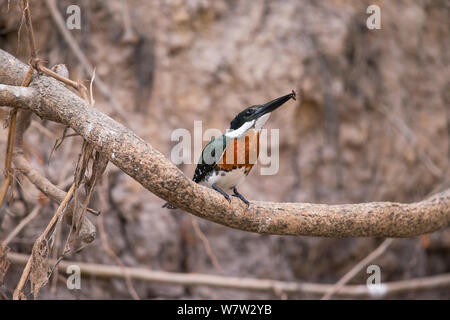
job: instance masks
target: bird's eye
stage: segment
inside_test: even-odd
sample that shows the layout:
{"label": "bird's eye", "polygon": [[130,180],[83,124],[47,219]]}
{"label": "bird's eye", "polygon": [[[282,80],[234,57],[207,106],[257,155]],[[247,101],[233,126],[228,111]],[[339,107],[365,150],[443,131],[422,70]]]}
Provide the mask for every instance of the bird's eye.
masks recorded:
{"label": "bird's eye", "polygon": [[245,116],[250,116],[252,114],[252,110],[246,110],[245,112]]}

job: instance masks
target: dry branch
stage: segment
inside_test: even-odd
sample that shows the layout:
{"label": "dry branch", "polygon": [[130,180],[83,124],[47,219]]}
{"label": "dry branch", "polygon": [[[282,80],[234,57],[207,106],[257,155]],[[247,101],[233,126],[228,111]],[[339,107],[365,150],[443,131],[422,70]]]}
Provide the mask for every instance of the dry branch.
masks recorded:
{"label": "dry branch", "polygon": [[[5,163],[5,169],[4,171],[5,177],[0,188],[0,208],[1,208],[6,197],[7,192],[11,182],[11,172],[12,154],[14,137],[15,131],[17,112],[17,108],[15,108],[10,111],[10,122],[8,132],[7,147]],[[0,222],[2,221],[0,217]]]}
{"label": "dry branch", "polygon": [[[224,276],[192,273],[187,274],[159,271],[155,271],[142,268],[130,268],[128,267],[124,269],[131,278],[138,280],[175,285],[190,285],[205,286],[254,291],[271,292],[318,294],[323,294],[329,291],[335,285],[301,282],[290,282],[262,279],[244,278]],[[450,286],[450,273],[434,276],[393,282],[383,283],[381,285],[382,290],[376,291],[372,291],[365,285],[348,285],[343,287],[335,294],[340,296],[363,297],[370,296],[383,297],[404,292],[413,292],[419,290],[423,290],[439,288],[445,288]],[[91,276],[102,278],[124,278],[124,272],[123,267],[88,263],[73,261],[62,261],[58,266],[60,271],[65,272],[69,265],[78,265],[82,275]],[[10,252],[8,256],[12,264],[26,264],[29,255]]]}
{"label": "dry branch", "polygon": [[382,106],[377,110],[383,114],[408,142],[413,148],[420,160],[431,174],[438,179],[442,179],[443,173],[441,169],[437,166],[420,145],[416,136],[413,131],[401,118],[390,112],[388,108]]}
{"label": "dry branch", "polygon": [[27,29],[27,34],[29,45],[31,60],[32,64],[36,63],[37,55],[35,40],[34,31],[32,24],[31,14],[29,5],[28,0],[22,0],[23,11],[23,15]]}
{"label": "dry branch", "polygon": [[[22,292],[25,284],[32,270],[33,266],[33,259],[44,260],[49,254],[47,249],[45,255],[38,252],[41,248],[42,244],[47,243],[49,234],[54,227],[58,221],[62,216],[64,211],[72,197],[74,190],[74,184],[71,188],[67,193],[65,198],[60,204],[56,212],[50,221],[46,228],[36,240],[34,244],[32,253],[29,257],[20,279],[18,285],[14,291],[13,298],[15,300],[20,299],[24,296]],[[40,287],[44,284],[42,282],[37,288],[33,290],[36,299]],[[30,276],[30,282],[33,284],[32,278]]]}
{"label": "dry branch", "polygon": [[[55,0],[45,0],[46,5],[50,12],[51,16],[63,38],[72,51],[79,61],[81,65],[86,72],[90,77],[94,77],[95,69],[90,63],[79,46],[78,45],[72,35],[68,30],[64,21],[64,19],[58,10]],[[127,121],[128,118],[126,113],[123,111],[121,106],[119,106],[113,98],[110,89],[97,74],[95,83],[94,83],[104,97],[108,102],[115,113],[116,113],[121,117],[123,121]]]}
{"label": "dry branch", "polygon": [[182,209],[202,218],[235,228],[247,231],[271,234],[340,237],[359,237],[363,236],[386,237],[409,237],[432,232],[448,226],[450,219],[450,190],[445,191],[423,201],[409,204],[381,202],[341,205],[334,205],[299,203],[283,203],[252,201],[249,210],[239,199],[233,199],[230,203],[215,191],[194,183],[160,153],[130,130],[99,111],[94,109],[56,80],[43,75],[34,77],[29,88],[23,88],[15,95],[11,92],[17,92],[17,79],[23,79],[27,69],[26,65],[0,49],[0,87],[0,105],[9,105],[27,108],[42,118],[61,123],[72,128],[98,151],[104,153],[111,162],[156,195]]}
{"label": "dry branch", "polygon": [[30,214],[29,214],[23,219],[20,222],[8,235],[0,244],[0,247],[4,250],[12,239],[19,234],[20,231],[38,215],[42,206],[38,203],[33,209]]}
{"label": "dry branch", "polygon": [[[17,115],[17,108],[13,108],[10,112],[9,124],[7,146],[5,162],[5,177],[0,188],[0,208],[2,207],[9,187],[12,179],[11,174],[12,176],[11,167],[13,154],[13,150],[15,137],[15,131]],[[34,69],[31,66],[28,70],[24,80],[22,82],[21,86],[27,87],[31,81]],[[0,217],[0,226],[3,218],[4,217]],[[27,7],[28,13],[30,9]]]}
{"label": "dry branch", "polygon": [[[131,277],[126,273],[125,266],[121,260],[110,246],[105,228],[104,219],[104,214],[100,214],[98,220],[98,228],[102,246],[107,255],[111,257],[115,262],[121,268],[124,275],[126,285],[129,293],[134,300],[141,300],[133,285]],[[107,191],[106,184],[104,181],[100,188],[99,197],[100,205],[102,209],[107,209]]]}
{"label": "dry branch", "polygon": [[197,220],[193,217],[191,217],[191,223],[195,233],[197,236],[202,242],[205,250],[212,263],[216,270],[220,273],[224,273],[224,271],[219,262],[211,247],[208,239],[204,233],[202,231],[199,225]]}
{"label": "dry branch", "polygon": [[[20,172],[35,186],[44,194],[53,201],[60,203],[66,198],[66,192],[53,185],[50,181],[40,174],[37,170],[33,168],[25,158],[23,150],[23,138],[25,131],[29,126],[31,113],[27,110],[23,110],[19,113],[15,140],[15,148],[13,154],[13,162],[16,169]],[[83,217],[80,229],[80,237],[86,242],[92,242],[95,238],[96,234],[96,230],[94,225],[87,217]],[[72,219],[81,209],[75,210],[75,206],[72,202],[67,209],[69,209],[66,215],[67,219],[66,220],[67,224],[72,225]]]}
{"label": "dry branch", "polygon": [[331,298],[334,294],[338,293],[341,289],[345,285],[361,271],[364,267],[383,254],[386,250],[394,241],[394,239],[387,239],[382,242],[383,243],[362,260],[359,262],[338,281],[322,298],[322,300],[327,300]]}

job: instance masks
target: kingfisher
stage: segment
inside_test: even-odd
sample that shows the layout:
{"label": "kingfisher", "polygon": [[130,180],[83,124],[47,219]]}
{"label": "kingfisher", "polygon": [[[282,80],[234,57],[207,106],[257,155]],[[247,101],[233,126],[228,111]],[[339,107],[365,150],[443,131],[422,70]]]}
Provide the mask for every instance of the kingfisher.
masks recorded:
{"label": "kingfisher", "polygon": [[[280,97],[261,105],[254,105],[247,108],[242,111],[231,121],[229,130],[224,134],[213,139],[204,147],[198,163],[193,177],[193,181],[200,184],[205,185],[215,190],[225,197],[230,202],[231,200],[228,192],[232,191],[234,196],[240,199],[249,207],[250,203],[243,195],[238,192],[237,187],[245,178],[249,173],[258,159],[259,153],[260,143],[259,139],[261,130],[269,118],[271,113],[290,99],[296,100],[296,94],[293,89],[291,93]],[[167,203],[162,206],[169,209],[175,209],[176,207],[169,203]]]}

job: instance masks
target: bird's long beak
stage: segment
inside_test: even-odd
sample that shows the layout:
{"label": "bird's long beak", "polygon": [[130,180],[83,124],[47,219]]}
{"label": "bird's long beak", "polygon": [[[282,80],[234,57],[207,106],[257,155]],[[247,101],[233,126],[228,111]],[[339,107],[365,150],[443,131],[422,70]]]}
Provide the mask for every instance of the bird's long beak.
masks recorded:
{"label": "bird's long beak", "polygon": [[293,89],[292,93],[282,96],[271,101],[265,104],[261,105],[259,110],[254,114],[255,118],[259,118],[265,114],[269,113],[273,111],[281,106],[286,102],[291,99],[296,100],[296,94],[294,90]]}

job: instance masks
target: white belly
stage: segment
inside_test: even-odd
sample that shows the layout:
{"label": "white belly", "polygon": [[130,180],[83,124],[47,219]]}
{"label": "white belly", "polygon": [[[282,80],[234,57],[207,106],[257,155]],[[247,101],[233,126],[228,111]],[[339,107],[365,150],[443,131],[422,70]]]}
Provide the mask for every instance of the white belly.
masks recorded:
{"label": "white belly", "polygon": [[210,187],[214,183],[219,187],[225,191],[229,190],[239,185],[246,177],[245,172],[245,168],[239,168],[229,171],[215,172],[207,179],[205,184]]}

